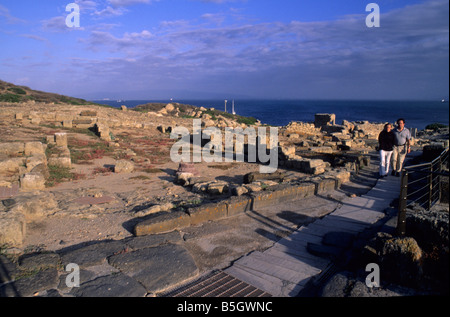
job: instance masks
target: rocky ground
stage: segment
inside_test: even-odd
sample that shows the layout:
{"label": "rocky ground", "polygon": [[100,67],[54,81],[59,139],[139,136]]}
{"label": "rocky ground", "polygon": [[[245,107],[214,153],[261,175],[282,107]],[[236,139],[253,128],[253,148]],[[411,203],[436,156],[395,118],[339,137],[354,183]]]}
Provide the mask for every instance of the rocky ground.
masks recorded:
{"label": "rocky ground", "polygon": [[[448,204],[438,204],[431,211],[417,210],[408,210],[407,220],[408,232],[405,237],[397,237],[395,230],[397,220],[396,216],[387,219],[364,234],[353,244],[353,248],[349,250],[345,259],[336,259],[336,273],[329,278],[326,283],[319,288],[309,290],[308,296],[333,297],[385,297],[408,296],[449,296],[449,280],[448,263],[449,259],[448,242],[448,219],[449,211]],[[373,269],[365,270],[367,263],[377,263],[380,272],[378,285],[372,288],[366,287],[366,280]],[[369,283],[374,281],[370,278]]]}
{"label": "rocky ground", "polygon": [[[241,216],[186,229],[177,235],[168,237],[172,249],[159,251],[193,255],[192,270],[185,274],[195,276],[200,273],[218,267],[252,250],[268,247],[275,236],[281,236],[316,217],[320,217],[332,211],[343,195],[356,195],[376,180],[376,168],[373,163],[377,135],[382,128],[383,123],[348,122],[338,125],[331,114],[317,115],[314,123],[293,123],[279,129],[279,172],[283,174],[283,179],[245,181],[245,176],[251,173],[258,176],[259,164],[236,162],[195,164],[195,173],[181,173],[179,164],[170,161],[169,152],[175,140],[170,139],[170,131],[175,127],[186,127],[192,131],[192,118],[201,118],[204,127],[250,127],[263,125],[255,120],[230,116],[212,109],[198,108],[175,104],[149,105],[138,110],[115,109],[94,105],[54,104],[31,101],[23,103],[0,103],[0,136],[0,246],[2,255],[14,260],[3,260],[10,265],[20,264],[19,271],[29,254],[50,254],[42,261],[53,263],[45,266],[58,269],[62,258],[81,248],[89,254],[98,253],[102,246],[112,254],[99,253],[96,261],[87,260],[90,274],[105,276],[106,272],[134,270],[123,268],[121,262],[104,262],[107,256],[123,254],[130,250],[142,252],[144,257],[151,256],[147,247],[165,245],[167,241],[148,242],[144,249],[132,232],[137,220],[152,214],[181,211],[226,197],[244,195],[257,191],[263,191],[281,182],[286,184],[332,178],[341,183],[341,191],[329,197],[314,197],[302,203],[306,209],[299,209],[298,203],[289,204],[254,215],[252,219],[244,218],[249,227],[243,229]],[[448,128],[446,139],[444,132],[426,134],[416,139],[416,149],[448,141]],[[357,182],[359,169],[370,165],[371,155],[373,168],[370,181]],[[62,275],[33,266],[34,272],[51,275],[49,280],[55,281]],[[118,276],[118,284],[131,282],[124,276]],[[40,263],[35,257],[32,262]]]}

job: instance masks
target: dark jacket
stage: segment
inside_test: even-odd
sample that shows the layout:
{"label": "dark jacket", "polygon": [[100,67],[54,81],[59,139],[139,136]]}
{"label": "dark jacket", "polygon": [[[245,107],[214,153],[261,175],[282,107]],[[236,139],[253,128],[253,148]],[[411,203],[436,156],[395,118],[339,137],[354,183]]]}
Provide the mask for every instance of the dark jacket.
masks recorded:
{"label": "dark jacket", "polygon": [[393,151],[394,141],[395,143],[395,137],[393,132],[388,132],[384,130],[379,134],[378,142],[379,140],[379,150],[389,151]]}

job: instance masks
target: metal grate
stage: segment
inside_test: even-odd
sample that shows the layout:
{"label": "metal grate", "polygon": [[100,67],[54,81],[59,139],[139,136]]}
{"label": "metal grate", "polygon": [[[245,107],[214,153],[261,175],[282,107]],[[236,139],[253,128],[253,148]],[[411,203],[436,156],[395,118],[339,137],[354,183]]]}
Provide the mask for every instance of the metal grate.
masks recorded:
{"label": "metal grate", "polygon": [[170,292],[166,294],[162,295],[162,297],[271,297],[271,295],[250,285],[231,276],[222,271],[215,271],[197,280]]}

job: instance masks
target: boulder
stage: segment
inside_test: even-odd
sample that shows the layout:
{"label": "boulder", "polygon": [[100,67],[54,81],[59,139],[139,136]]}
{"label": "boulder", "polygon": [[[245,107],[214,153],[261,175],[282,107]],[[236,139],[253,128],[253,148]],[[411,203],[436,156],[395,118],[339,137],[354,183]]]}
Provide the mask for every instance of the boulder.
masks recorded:
{"label": "boulder", "polygon": [[[421,263],[422,257],[422,251],[414,238],[408,237],[403,238],[394,238],[386,240],[381,250],[381,270],[386,273],[383,274],[391,280],[405,286],[416,286],[423,274]],[[384,271],[383,268],[387,268]]]}
{"label": "boulder", "polygon": [[192,173],[180,172],[182,173],[176,173],[176,178],[175,182],[180,185],[185,186],[191,185],[190,184],[190,179],[194,177],[194,174]]}
{"label": "boulder", "polygon": [[240,196],[245,194],[248,193],[248,189],[246,187],[242,186],[235,186],[231,188],[231,193],[236,196]]}
{"label": "boulder", "polygon": [[165,108],[167,112],[171,112],[175,110],[175,108],[173,104],[170,103],[166,105]]}
{"label": "boulder", "polygon": [[208,188],[207,189],[208,193],[214,195],[219,195],[228,192],[228,183],[224,182],[213,182],[208,184]]}
{"label": "boulder", "polygon": [[195,193],[205,193],[207,191],[209,183],[208,182],[204,182],[202,183],[197,183],[193,185],[192,190]]}
{"label": "boulder", "polygon": [[114,167],[114,172],[117,173],[132,173],[134,170],[134,165],[132,162],[123,160],[119,160],[121,161],[116,162],[116,164]]}

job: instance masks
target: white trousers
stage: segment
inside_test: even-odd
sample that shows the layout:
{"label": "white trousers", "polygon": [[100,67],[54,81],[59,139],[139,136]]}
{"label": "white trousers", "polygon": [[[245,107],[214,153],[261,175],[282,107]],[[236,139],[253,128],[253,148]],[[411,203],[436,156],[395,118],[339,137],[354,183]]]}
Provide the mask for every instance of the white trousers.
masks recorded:
{"label": "white trousers", "polygon": [[393,153],[393,151],[390,151],[380,150],[380,159],[379,174],[380,176],[384,176],[388,174],[389,173],[391,157]]}

